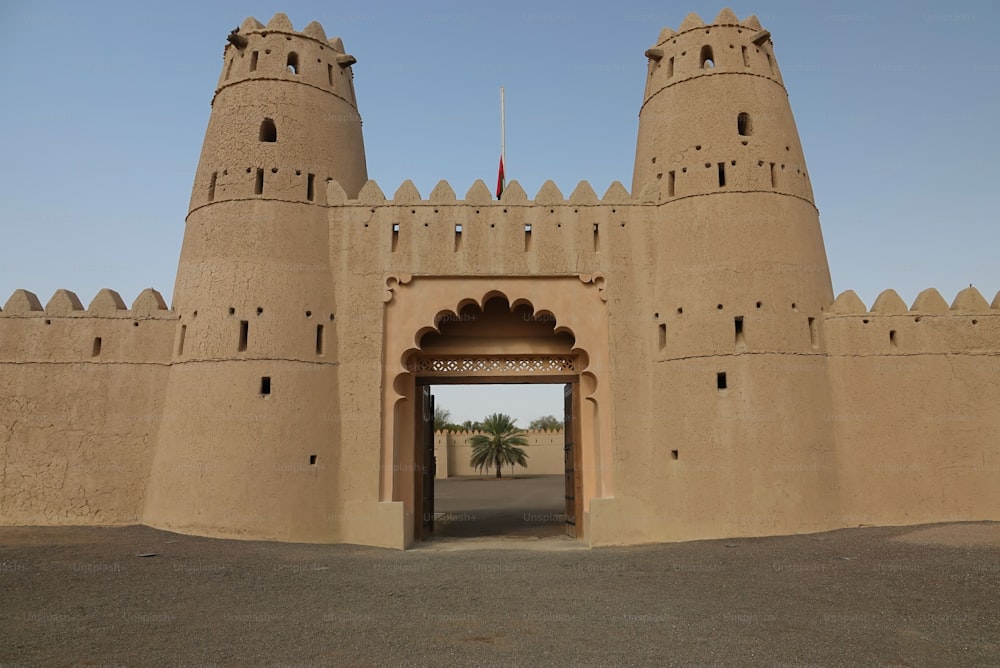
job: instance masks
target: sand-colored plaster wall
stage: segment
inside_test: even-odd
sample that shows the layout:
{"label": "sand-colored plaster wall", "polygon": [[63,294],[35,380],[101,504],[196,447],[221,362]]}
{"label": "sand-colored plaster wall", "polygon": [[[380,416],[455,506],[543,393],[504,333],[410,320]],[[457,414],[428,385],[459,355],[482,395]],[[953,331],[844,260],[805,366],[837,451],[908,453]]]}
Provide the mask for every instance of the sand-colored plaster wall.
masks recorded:
{"label": "sand-colored plaster wall", "polygon": [[991,307],[972,287],[960,294],[949,308],[935,291],[926,291],[909,310],[892,290],[882,294],[870,313],[859,300],[848,306],[850,295],[842,295],[823,321],[830,348],[829,364],[835,407],[828,417],[836,432],[836,468],[841,484],[841,499],[834,521],[844,526],[902,524],[959,520],[983,520],[1000,518],[1000,385],[1000,349],[1000,311]]}
{"label": "sand-colored plaster wall", "polygon": [[17,290],[0,314],[0,375],[3,379],[5,398],[0,404],[0,521],[6,524],[38,525],[81,524],[131,524],[138,523],[157,431],[163,418],[163,393],[177,321],[158,294],[147,289],[128,310],[116,292],[103,290],[85,311],[74,293],[60,290],[43,309],[35,295]]}

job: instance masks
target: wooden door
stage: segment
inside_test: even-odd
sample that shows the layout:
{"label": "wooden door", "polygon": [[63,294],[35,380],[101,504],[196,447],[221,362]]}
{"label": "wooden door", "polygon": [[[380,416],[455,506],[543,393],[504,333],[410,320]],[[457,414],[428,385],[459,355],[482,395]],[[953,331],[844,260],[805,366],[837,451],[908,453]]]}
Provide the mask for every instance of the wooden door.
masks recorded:
{"label": "wooden door", "polygon": [[422,514],[421,539],[427,539],[433,533],[434,501],[434,482],[436,472],[434,446],[435,433],[434,428],[434,398],[431,392],[431,386],[421,386],[421,419],[420,458],[421,510]]}
{"label": "wooden door", "polygon": [[573,408],[574,400],[573,384],[569,383],[564,386],[564,460],[565,482],[565,531],[566,535],[576,538],[577,534],[576,474],[575,451],[575,433],[574,412]]}

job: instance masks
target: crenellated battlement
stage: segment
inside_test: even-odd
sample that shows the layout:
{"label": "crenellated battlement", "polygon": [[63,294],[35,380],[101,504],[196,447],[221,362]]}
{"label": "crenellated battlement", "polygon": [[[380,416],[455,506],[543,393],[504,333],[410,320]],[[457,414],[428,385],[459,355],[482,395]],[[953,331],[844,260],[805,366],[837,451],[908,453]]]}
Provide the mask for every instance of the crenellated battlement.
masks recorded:
{"label": "crenellated battlement", "polygon": [[177,316],[167,306],[159,291],[149,288],[140,293],[129,309],[118,292],[103,288],[85,309],[76,293],[63,289],[57,290],[44,306],[33,292],[22,289],[15,290],[0,312],[0,360],[18,363],[113,362],[168,364]]}
{"label": "crenellated battlement", "polygon": [[134,319],[175,319],[161,294],[153,288],[144,289],[134,301],[131,307],[127,306],[119,293],[107,288],[100,290],[85,309],[75,292],[64,289],[58,289],[43,307],[37,295],[25,289],[18,289],[13,292],[0,311],[0,317],[96,317]]}
{"label": "crenellated battlement", "polygon": [[913,313],[933,315],[957,315],[965,312],[980,313],[987,313],[995,310],[1000,311],[1000,291],[990,304],[977,289],[971,285],[957,293],[950,306],[936,288],[928,288],[920,292],[911,306],[907,307],[905,303],[895,290],[889,289],[881,291],[870,310],[852,289],[841,293],[827,311],[827,318],[847,315],[903,315]]}
{"label": "crenellated battlement", "polygon": [[933,354],[981,354],[996,355],[996,341],[1000,339],[1000,291],[990,304],[975,287],[971,286],[960,291],[949,305],[935,288],[923,289],[909,308],[894,289],[882,291],[869,309],[853,290],[842,292],[825,313],[824,322],[829,354],[835,356]]}
{"label": "crenellated battlement", "polygon": [[600,199],[587,180],[580,181],[567,199],[552,180],[548,180],[543,184],[533,199],[529,199],[523,187],[515,179],[509,182],[499,200],[495,200],[483,180],[476,180],[468,190],[462,200],[458,200],[454,189],[446,180],[439,181],[427,199],[423,199],[411,180],[406,180],[397,189],[391,199],[387,198],[376,181],[370,179],[362,188],[356,199],[350,199],[337,181],[328,182],[327,201],[330,206],[419,206],[444,205],[467,206],[585,206],[629,204],[650,204],[655,202],[655,195],[647,190],[634,198],[619,181],[613,182]]}

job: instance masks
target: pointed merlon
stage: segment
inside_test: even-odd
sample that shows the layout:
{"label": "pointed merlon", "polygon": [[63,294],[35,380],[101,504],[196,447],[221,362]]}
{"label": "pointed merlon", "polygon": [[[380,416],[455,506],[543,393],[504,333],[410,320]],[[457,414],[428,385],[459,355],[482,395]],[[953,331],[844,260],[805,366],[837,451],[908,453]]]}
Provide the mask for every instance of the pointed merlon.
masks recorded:
{"label": "pointed merlon", "polygon": [[694,12],[690,12],[685,18],[679,27],[677,32],[683,32],[687,30],[704,27],[704,23],[700,16]]}
{"label": "pointed merlon", "polygon": [[957,295],[951,306],[951,310],[956,311],[971,311],[980,312],[989,310],[990,306],[980,292],[975,288],[971,286],[962,290]]}
{"label": "pointed merlon", "polygon": [[84,311],[83,306],[79,298],[74,292],[64,289],[58,289],[49,301],[45,306],[45,313],[52,315],[69,315],[76,311]]}
{"label": "pointed merlon", "polygon": [[380,204],[384,203],[386,199],[384,194],[377,184],[374,180],[368,180],[361,189],[356,200],[363,204]]}
{"label": "pointed merlon", "polygon": [[715,19],[713,23],[720,25],[735,25],[739,23],[737,15],[728,7],[721,10],[717,17]]}
{"label": "pointed merlon", "polygon": [[258,21],[255,17],[249,15],[240,26],[240,33],[244,34],[262,29],[264,28],[264,25]]}
{"label": "pointed merlon", "polygon": [[627,190],[620,181],[613,181],[604,194],[601,201],[605,203],[621,203],[623,204],[629,202],[631,198]]}
{"label": "pointed merlon", "polygon": [[751,15],[742,21],[742,25],[749,28],[760,31],[760,30],[764,30],[757,16],[755,15]]}
{"label": "pointed merlon", "polygon": [[271,18],[266,27],[269,30],[283,31],[290,32],[294,32],[293,25],[285,13],[278,12]]}
{"label": "pointed merlon", "polygon": [[907,306],[895,290],[888,289],[879,294],[871,308],[871,312],[888,314],[905,313],[908,311]]}
{"label": "pointed merlon", "polygon": [[1000,309],[1000,291],[998,291],[990,305],[991,309]]}
{"label": "pointed merlon", "polygon": [[445,180],[441,180],[436,185],[430,194],[429,199],[430,203],[441,203],[456,202],[456,195],[449,183]]}
{"label": "pointed merlon", "polygon": [[537,193],[534,199],[536,203],[545,205],[562,204],[565,202],[565,198],[560,190],[552,180],[546,180]]}
{"label": "pointed merlon", "polygon": [[826,312],[834,314],[862,314],[867,312],[867,307],[853,290],[847,290],[840,294]]}
{"label": "pointed merlon", "polygon": [[328,39],[321,24],[316,21],[312,21],[307,25],[303,31],[304,36],[305,35],[324,42]]}
{"label": "pointed merlon", "polygon": [[399,187],[393,196],[393,201],[397,204],[412,204],[421,202],[421,197],[419,192],[411,180],[406,179]]}
{"label": "pointed merlon", "polygon": [[346,192],[337,180],[331,179],[327,183],[327,204],[331,205],[338,204],[343,204],[347,202],[349,198]]}
{"label": "pointed merlon", "polygon": [[528,201],[527,194],[517,180],[513,180],[508,183],[501,196],[500,201],[506,203],[523,203]]}
{"label": "pointed merlon", "polygon": [[659,34],[657,41],[657,44],[662,44],[667,41],[673,36],[674,32],[670,27],[664,27]]}
{"label": "pointed merlon", "polygon": [[132,304],[131,313],[134,316],[151,316],[157,314],[158,312],[167,310],[167,306],[161,294],[153,288],[147,288],[142,291]]}
{"label": "pointed merlon", "polygon": [[44,310],[36,294],[24,289],[16,289],[11,295],[5,304],[3,308],[4,313],[8,315],[24,315],[33,312],[41,312]]}
{"label": "pointed merlon", "polygon": [[122,298],[118,292],[105,288],[99,291],[87,308],[87,312],[92,315],[111,316],[115,315],[120,311],[128,310]]}
{"label": "pointed merlon", "polygon": [[597,195],[587,180],[581,180],[571,194],[569,200],[570,204],[594,204],[598,203]]}
{"label": "pointed merlon", "polygon": [[947,313],[949,309],[948,305],[937,290],[933,288],[928,288],[919,293],[909,310],[914,311],[932,313]]}
{"label": "pointed merlon", "polygon": [[477,179],[468,190],[465,196],[465,202],[472,204],[489,204],[492,200],[492,195],[489,189],[481,179]]}
{"label": "pointed merlon", "polygon": [[328,43],[334,51],[342,54],[345,53],[345,49],[342,38],[338,37],[333,37],[328,40]]}

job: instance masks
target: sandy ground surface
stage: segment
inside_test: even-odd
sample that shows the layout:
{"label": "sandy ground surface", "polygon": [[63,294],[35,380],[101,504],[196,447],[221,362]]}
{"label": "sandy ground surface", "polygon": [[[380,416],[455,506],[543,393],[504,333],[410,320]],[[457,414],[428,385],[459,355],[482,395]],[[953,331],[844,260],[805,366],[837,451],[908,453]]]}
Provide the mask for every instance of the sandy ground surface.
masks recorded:
{"label": "sandy ground surface", "polygon": [[[528,522],[502,536],[468,518],[478,512],[466,499],[477,491],[466,480],[438,493],[438,511],[468,516],[450,523],[450,534],[405,552],[362,547],[230,541],[183,536],[146,528],[0,528],[0,666],[65,665],[276,666],[485,665],[799,665],[1000,666],[1000,523],[969,523],[914,527],[850,529],[803,536],[723,540],[622,548],[587,549]],[[561,509],[546,490],[552,481],[531,481],[543,502],[520,508],[500,488],[515,490],[518,481],[483,483],[478,493],[507,497],[508,510]]]}

